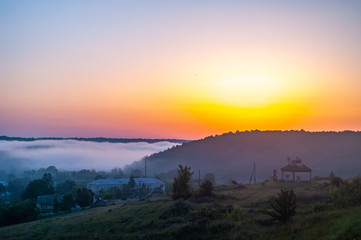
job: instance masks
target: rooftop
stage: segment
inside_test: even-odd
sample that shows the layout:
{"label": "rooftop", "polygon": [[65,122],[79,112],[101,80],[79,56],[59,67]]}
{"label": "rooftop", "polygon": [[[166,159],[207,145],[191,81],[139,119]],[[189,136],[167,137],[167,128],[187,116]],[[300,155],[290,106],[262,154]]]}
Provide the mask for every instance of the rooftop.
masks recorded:
{"label": "rooftop", "polygon": [[311,172],[312,170],[312,169],[303,164],[302,165],[302,160],[299,158],[298,157],[291,159],[292,158],[288,158],[288,165],[282,168],[281,167],[281,171],[286,172]]}
{"label": "rooftop", "polygon": [[[87,184],[92,185],[105,185],[109,184],[110,185],[119,185],[128,184],[129,180],[129,178],[119,178],[117,179],[98,179]],[[160,180],[155,178],[134,178],[134,180],[137,185],[141,183],[155,183],[159,184],[164,182]]]}

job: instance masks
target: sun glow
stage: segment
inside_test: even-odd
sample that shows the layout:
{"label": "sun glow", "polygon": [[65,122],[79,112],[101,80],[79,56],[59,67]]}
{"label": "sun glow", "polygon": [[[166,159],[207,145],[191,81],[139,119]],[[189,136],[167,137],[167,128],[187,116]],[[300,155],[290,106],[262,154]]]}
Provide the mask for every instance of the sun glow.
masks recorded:
{"label": "sun glow", "polygon": [[261,107],[269,105],[275,103],[279,99],[281,94],[284,92],[285,88],[284,84],[277,80],[270,77],[256,76],[236,76],[220,81],[214,81],[212,85],[212,91],[214,99],[217,103],[222,104],[229,106],[240,107]]}

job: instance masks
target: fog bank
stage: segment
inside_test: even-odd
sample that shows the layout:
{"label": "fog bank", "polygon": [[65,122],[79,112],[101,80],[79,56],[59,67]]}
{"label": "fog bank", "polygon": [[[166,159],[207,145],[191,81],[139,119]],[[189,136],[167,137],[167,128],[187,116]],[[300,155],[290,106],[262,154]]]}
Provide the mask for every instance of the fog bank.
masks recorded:
{"label": "fog bank", "polygon": [[108,170],[117,167],[123,167],[126,165],[138,160],[147,155],[161,151],[178,144],[164,141],[153,143],[140,142],[132,143],[106,143],[88,142],[72,140],[38,140],[33,142],[13,141],[0,141],[0,160],[1,170],[16,172],[31,169],[35,169],[47,167],[52,165],[62,170],[76,170],[85,169]]}

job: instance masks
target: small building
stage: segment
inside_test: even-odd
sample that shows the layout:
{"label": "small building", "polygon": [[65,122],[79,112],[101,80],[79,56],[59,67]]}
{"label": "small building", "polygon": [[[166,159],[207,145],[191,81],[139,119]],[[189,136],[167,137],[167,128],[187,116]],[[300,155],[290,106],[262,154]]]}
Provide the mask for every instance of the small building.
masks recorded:
{"label": "small building", "polygon": [[56,197],[59,203],[61,200],[61,196],[59,195],[54,194],[50,194],[48,195],[42,195],[37,197],[37,202],[36,207],[40,209],[41,213],[52,212],[53,212],[54,208],[54,200]]}
{"label": "small building", "polygon": [[[298,173],[309,173],[309,181],[311,181],[312,175],[312,169],[303,164],[301,159],[297,157],[294,159],[290,159],[292,158],[288,157],[288,165],[282,168],[281,169],[281,178],[282,180],[291,181],[295,182],[296,178],[295,174]],[[292,173],[292,180],[289,179],[289,175],[288,174],[286,175],[286,179],[284,179],[284,173],[288,173]],[[300,176],[297,176],[297,181],[300,181]]]}
{"label": "small building", "polygon": [[92,207],[95,207],[106,206],[106,202],[104,200],[100,199],[96,199],[93,203]]}
{"label": "small building", "polygon": [[[87,184],[87,188],[95,193],[99,193],[100,190],[105,190],[113,188],[118,188],[122,189],[124,185],[128,185],[129,181],[129,178],[121,178],[117,179],[99,179],[91,182]],[[149,189],[149,194],[152,194],[155,189],[157,188],[161,188],[164,194],[165,190],[165,183],[162,181],[158,179],[154,178],[135,178],[134,177],[135,185],[134,189],[141,188],[144,183],[145,187]]]}

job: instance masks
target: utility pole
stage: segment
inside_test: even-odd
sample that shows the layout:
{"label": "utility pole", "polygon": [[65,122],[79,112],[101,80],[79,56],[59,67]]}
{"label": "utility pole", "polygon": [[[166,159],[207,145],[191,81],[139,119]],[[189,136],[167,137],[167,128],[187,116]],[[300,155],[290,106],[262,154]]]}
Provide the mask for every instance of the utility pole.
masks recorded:
{"label": "utility pole", "polygon": [[254,161],[254,184],[256,184],[256,164]]}
{"label": "utility pole", "polygon": [[200,168],[199,170],[199,188],[201,184],[200,175]]}
{"label": "utility pole", "polygon": [[144,159],[145,163],[145,179],[147,176],[147,161],[148,160]]}

